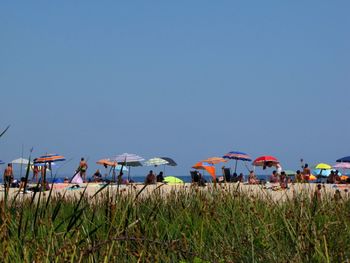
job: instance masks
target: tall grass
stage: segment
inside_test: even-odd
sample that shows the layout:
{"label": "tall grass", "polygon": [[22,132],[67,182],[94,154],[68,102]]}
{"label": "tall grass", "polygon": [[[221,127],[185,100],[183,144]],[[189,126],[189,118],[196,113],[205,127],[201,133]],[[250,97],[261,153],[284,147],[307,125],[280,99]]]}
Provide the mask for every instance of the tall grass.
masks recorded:
{"label": "tall grass", "polygon": [[0,258],[6,262],[347,262],[350,257],[350,201],[335,202],[330,196],[320,201],[310,199],[308,195],[301,194],[292,199],[277,204],[264,198],[252,198],[238,191],[231,192],[220,189],[202,191],[196,188],[189,190],[176,190],[167,195],[161,193],[161,188],[148,195],[126,195],[113,192],[108,187],[92,198],[83,194],[79,197],[71,197],[52,195],[49,203],[43,198],[33,201],[28,198],[18,198],[6,207],[4,199],[0,206]]}

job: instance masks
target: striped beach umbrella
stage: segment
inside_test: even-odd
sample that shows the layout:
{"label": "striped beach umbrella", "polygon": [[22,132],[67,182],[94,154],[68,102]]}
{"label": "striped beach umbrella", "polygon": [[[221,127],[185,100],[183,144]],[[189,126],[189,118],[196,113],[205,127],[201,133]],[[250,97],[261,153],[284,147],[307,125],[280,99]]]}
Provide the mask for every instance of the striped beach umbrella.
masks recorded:
{"label": "striped beach umbrella", "polygon": [[341,159],[336,160],[336,162],[343,162],[350,163],[350,156],[346,156],[348,157],[339,158]]}
{"label": "striped beach umbrella", "polygon": [[133,167],[142,166],[142,164],[141,162],[145,160],[144,158],[138,155],[134,154],[127,153],[123,153],[123,154],[118,155],[113,158],[110,159],[113,161],[115,161],[124,166],[128,166],[129,168],[128,176],[128,180],[130,180],[130,174],[131,168],[129,167]]}
{"label": "striped beach umbrella", "polygon": [[252,161],[251,157],[247,154],[243,152],[235,151],[231,151],[223,156],[223,158],[228,159],[235,160],[235,174],[237,170],[237,165],[238,161],[244,161],[244,162],[248,161]]}
{"label": "striped beach umbrella", "polygon": [[251,157],[247,154],[242,152],[234,151],[232,151],[228,153],[223,156],[223,158],[228,159],[238,160],[245,161],[252,161]]}

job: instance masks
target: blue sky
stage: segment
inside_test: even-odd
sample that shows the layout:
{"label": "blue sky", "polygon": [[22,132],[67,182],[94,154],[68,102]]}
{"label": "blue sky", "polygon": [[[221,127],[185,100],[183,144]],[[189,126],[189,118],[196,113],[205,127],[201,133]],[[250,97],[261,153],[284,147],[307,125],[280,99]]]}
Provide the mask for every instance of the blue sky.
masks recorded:
{"label": "blue sky", "polygon": [[[82,156],[89,159],[91,174],[96,167],[95,160],[125,152],[136,153],[146,158],[157,156],[171,156],[179,163],[178,167],[169,169],[169,173],[177,175],[187,174],[192,164],[207,157],[220,156],[231,150],[245,151],[255,157],[266,154],[278,157],[286,169],[298,169],[301,156],[309,163],[324,162],[332,163],[338,158],[350,154],[347,141],[350,127],[347,117],[349,113],[350,49],[348,1],[216,1],[106,1],[102,4],[95,1],[24,2],[4,1],[0,4],[0,47],[1,127],[12,126],[0,142],[0,159],[7,161],[20,157],[23,144],[25,156],[34,147],[34,157],[48,152],[62,154],[73,160],[61,169],[66,175],[73,171]],[[143,175],[148,168],[138,168],[134,173]]]}

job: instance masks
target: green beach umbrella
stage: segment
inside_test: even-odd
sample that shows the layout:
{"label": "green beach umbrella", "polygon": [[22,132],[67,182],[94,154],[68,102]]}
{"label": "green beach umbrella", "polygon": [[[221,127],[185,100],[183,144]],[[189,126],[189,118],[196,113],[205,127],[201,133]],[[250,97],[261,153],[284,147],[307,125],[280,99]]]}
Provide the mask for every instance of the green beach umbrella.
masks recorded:
{"label": "green beach umbrella", "polygon": [[172,176],[168,176],[164,178],[164,182],[170,184],[183,184],[184,182],[184,181],[176,177]]}

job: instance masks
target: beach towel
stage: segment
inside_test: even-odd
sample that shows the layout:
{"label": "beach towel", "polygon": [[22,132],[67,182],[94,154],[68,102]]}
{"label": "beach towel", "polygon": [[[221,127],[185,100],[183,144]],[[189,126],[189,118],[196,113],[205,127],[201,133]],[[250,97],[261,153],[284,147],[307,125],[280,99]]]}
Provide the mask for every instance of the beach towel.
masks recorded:
{"label": "beach towel", "polygon": [[71,183],[76,184],[82,184],[83,182],[83,180],[79,173],[77,173],[73,178],[71,182]]}
{"label": "beach towel", "polygon": [[70,185],[67,183],[56,183],[54,184],[53,185],[53,189],[63,189],[67,187],[68,186]]}

